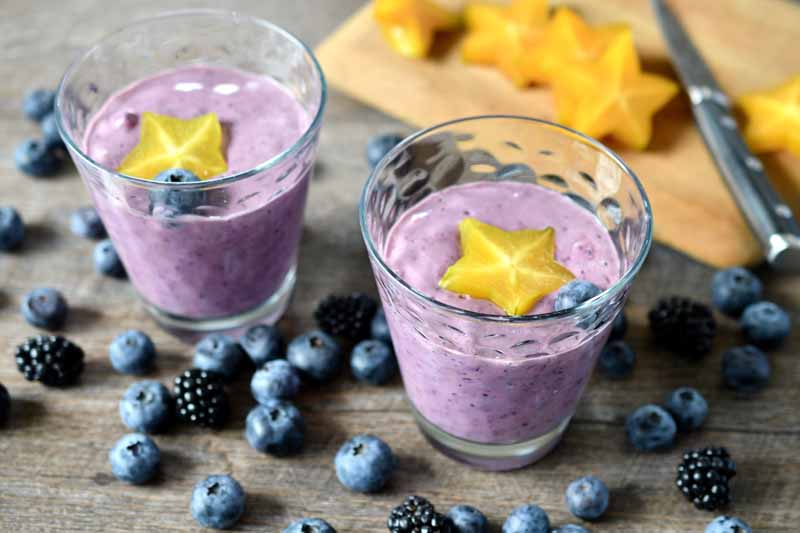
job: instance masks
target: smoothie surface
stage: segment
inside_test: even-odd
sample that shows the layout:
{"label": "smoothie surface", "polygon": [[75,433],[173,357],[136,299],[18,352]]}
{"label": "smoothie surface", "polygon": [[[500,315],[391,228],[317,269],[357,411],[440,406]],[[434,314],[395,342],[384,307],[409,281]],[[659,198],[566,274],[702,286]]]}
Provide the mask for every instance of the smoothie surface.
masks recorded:
{"label": "smoothie surface", "polygon": [[228,165],[226,176],[253,168],[291,147],[305,132],[310,122],[310,116],[290,93],[271,78],[228,68],[205,66],[193,66],[163,72],[139,81],[112,95],[91,121],[85,134],[84,147],[89,156],[106,167],[116,169],[140,139],[139,116],[145,111],[187,119],[211,112],[216,113],[223,127],[224,155]]}
{"label": "smoothie surface", "polygon": [[[461,257],[458,224],[463,218],[472,217],[505,230],[542,229],[549,226],[555,228],[556,260],[567,268],[578,278],[587,280],[605,289],[618,280],[621,274],[620,260],[608,232],[594,215],[564,195],[534,184],[506,181],[502,182],[481,182],[452,186],[432,194],[403,214],[391,229],[384,248],[384,260],[407,283],[429,297],[455,307],[485,314],[504,314],[502,310],[489,301],[472,298],[439,288],[438,283],[447,268]],[[528,314],[541,314],[553,311],[555,294],[551,293],[542,299]]]}

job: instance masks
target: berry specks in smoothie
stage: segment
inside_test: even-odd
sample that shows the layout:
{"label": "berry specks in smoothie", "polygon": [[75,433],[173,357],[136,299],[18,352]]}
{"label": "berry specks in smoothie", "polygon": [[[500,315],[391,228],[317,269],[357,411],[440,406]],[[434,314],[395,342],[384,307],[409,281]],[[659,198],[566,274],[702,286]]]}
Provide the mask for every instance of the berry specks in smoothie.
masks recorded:
{"label": "berry specks in smoothie", "polygon": [[126,112],[123,118],[123,124],[126,129],[132,129],[138,126],[139,122],[139,117],[136,113]]}

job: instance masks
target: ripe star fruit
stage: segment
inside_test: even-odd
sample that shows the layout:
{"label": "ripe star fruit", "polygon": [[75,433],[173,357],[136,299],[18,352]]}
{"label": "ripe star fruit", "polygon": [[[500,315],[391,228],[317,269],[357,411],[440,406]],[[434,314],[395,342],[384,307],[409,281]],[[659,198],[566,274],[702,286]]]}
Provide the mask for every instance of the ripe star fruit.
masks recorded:
{"label": "ripe star fruit", "polygon": [[373,14],[379,25],[385,39],[394,50],[406,57],[416,59],[426,57],[430,52],[436,32],[452,30],[458,28],[461,22],[458,14],[442,7],[431,0],[375,0]]}
{"label": "ripe star fruit", "polygon": [[575,277],[569,270],[555,260],[555,230],[551,228],[507,231],[470,217],[462,220],[459,225],[462,257],[449,267],[439,282],[439,286],[446,290],[492,302],[511,316],[520,316],[526,314],[546,295],[556,290]]}
{"label": "ripe star fruit", "polygon": [[598,139],[610,135],[627,146],[640,150],[646,148],[652,136],[652,116],[678,93],[678,84],[667,78],[642,71],[630,31],[624,31],[614,38],[598,61],[566,64],[554,74],[553,87],[557,110],[557,121]]}
{"label": "ripe star fruit", "polygon": [[602,55],[614,38],[630,30],[626,24],[616,24],[593,27],[588,24],[577,14],[569,8],[559,7],[549,21],[541,38],[523,58],[522,67],[526,75],[535,83],[548,84],[556,73],[567,63],[595,61]]}
{"label": "ripe star fruit", "polygon": [[174,168],[181,168],[189,170],[202,179],[207,179],[225,172],[228,168],[222,152],[223,135],[221,125],[215,113],[210,113],[186,120],[170,116],[147,112],[141,114],[140,141],[124,158],[117,171],[123,174],[146,179],[152,179],[162,172]]}
{"label": "ripe star fruit", "polygon": [[774,151],[785,149],[800,158],[800,73],[773,89],[748,93],[739,98],[738,103],[747,119],[747,124],[744,130],[746,140],[752,149],[758,153]]}
{"label": "ripe star fruit", "polygon": [[467,32],[462,48],[462,57],[466,63],[470,63],[495,66],[502,72],[517,86],[523,87],[531,83],[532,79],[525,69],[525,58],[542,37],[548,18],[548,0],[514,0],[507,5],[480,2],[468,4],[465,13]]}

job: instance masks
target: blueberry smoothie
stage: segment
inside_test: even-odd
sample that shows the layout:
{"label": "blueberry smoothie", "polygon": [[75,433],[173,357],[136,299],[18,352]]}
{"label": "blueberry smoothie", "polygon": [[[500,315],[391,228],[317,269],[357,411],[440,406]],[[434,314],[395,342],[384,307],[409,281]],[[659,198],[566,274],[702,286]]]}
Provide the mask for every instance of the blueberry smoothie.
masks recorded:
{"label": "blueberry smoothie", "polygon": [[[572,415],[609,332],[606,325],[589,332],[583,331],[573,322],[539,327],[535,322],[504,324],[462,316],[446,317],[414,303],[408,296],[387,293],[387,285],[378,281],[408,397],[416,411],[429,423],[458,439],[485,444],[513,444],[532,440],[564,427]],[[491,315],[505,314],[492,303],[440,289],[439,282],[447,268],[461,257],[458,224],[466,216],[508,230],[555,228],[555,259],[576,276],[606,289],[621,276],[621,261],[608,232],[594,215],[564,195],[534,184],[510,181],[485,181],[447,187],[430,195],[406,211],[390,229],[383,246],[383,261],[406,283],[424,295],[455,308]],[[529,314],[547,313],[553,311],[554,293],[541,299]],[[520,465],[497,465],[498,469]]]}
{"label": "blueberry smoothie", "polygon": [[[313,148],[245,179],[204,192],[204,201],[189,213],[160,215],[152,210],[152,197],[145,188],[115,187],[112,181],[95,187],[87,177],[96,206],[135,287],[147,303],[168,314],[195,319],[212,319],[237,315],[259,306],[287,284],[287,280],[293,277],[313,156]],[[116,169],[140,139],[140,117],[144,111],[186,119],[215,112],[223,130],[223,152],[228,168],[224,176],[216,176],[205,184],[213,185],[214,180],[253,169],[293,146],[305,133],[313,119],[293,96],[273,79],[228,68],[204,66],[193,66],[163,72],[139,81],[113,94],[95,114],[84,132],[83,148],[89,157],[108,169]]]}

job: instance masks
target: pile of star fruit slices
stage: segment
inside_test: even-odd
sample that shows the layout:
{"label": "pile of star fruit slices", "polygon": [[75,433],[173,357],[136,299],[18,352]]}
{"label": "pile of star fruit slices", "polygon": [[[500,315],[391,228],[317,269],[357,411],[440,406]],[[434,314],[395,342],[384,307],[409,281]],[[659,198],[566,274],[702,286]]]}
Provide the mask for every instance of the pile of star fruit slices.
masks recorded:
{"label": "pile of star fruit slices", "polygon": [[460,54],[467,63],[492,66],[498,69],[518,87],[523,88],[533,84],[549,85],[554,92],[558,121],[595,138],[611,137],[637,150],[646,148],[652,136],[652,116],[677,94],[678,86],[672,80],[642,71],[630,29],[626,24],[591,26],[572,10],[560,6],[551,17],[547,0],[514,0],[506,4],[476,2],[468,4],[461,16],[438,5],[431,0],[376,0],[373,13],[390,45],[405,57],[422,58],[429,54],[435,32],[457,30],[461,21],[467,28]]}

